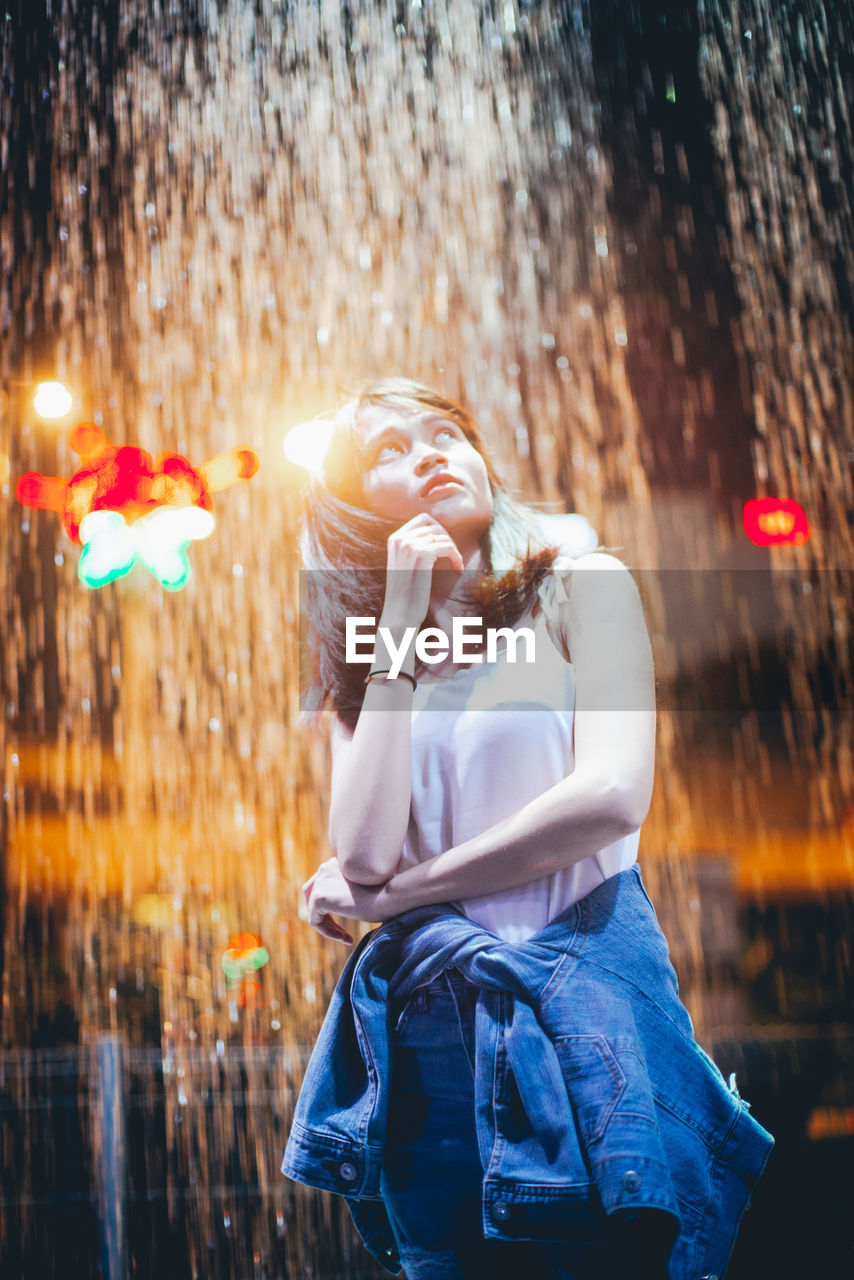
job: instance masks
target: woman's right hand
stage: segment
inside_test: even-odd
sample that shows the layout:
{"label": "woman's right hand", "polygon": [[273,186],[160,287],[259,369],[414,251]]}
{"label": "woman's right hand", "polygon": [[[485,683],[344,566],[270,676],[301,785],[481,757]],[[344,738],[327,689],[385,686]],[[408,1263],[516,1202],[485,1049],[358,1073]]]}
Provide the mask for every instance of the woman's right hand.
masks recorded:
{"label": "woman's right hand", "polygon": [[386,592],[383,608],[383,619],[404,626],[420,626],[428,611],[432,584],[432,571],[439,560],[446,559],[459,573],[464,570],[464,562],[459,549],[451,536],[438,520],[426,512],[422,512],[409,520],[389,536],[388,543]]}
{"label": "woman's right hand", "polygon": [[[411,691],[408,681],[373,679],[367,685],[360,715],[346,745],[343,734],[333,736],[332,789],[329,817],[329,841],[338,858],[339,871],[359,886],[377,889],[393,875],[401,857],[410,818],[412,770],[411,757]],[[371,667],[377,674],[394,669],[415,679],[416,651],[411,641],[429,610],[435,565],[442,564],[440,571],[454,576],[465,568],[461,552],[451,536],[433,516],[422,512],[407,521],[388,537],[385,598],[377,632]],[[344,933],[331,917],[336,913],[350,914],[342,905],[320,907],[316,882],[312,889],[313,925],[328,936],[344,941]]]}

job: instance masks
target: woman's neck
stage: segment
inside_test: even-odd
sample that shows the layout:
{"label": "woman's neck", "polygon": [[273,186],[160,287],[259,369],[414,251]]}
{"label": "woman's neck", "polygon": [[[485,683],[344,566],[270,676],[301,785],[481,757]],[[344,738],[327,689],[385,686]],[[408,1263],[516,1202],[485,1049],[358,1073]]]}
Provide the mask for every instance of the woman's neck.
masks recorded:
{"label": "woman's neck", "polygon": [[[471,583],[474,575],[488,570],[488,560],[482,548],[477,544],[467,552],[462,549],[464,569],[462,573],[452,568],[437,567],[433,569],[432,583],[428,616],[431,624],[448,631],[453,617],[469,613],[471,609],[467,588]],[[438,561],[437,566],[447,565],[448,561]]]}

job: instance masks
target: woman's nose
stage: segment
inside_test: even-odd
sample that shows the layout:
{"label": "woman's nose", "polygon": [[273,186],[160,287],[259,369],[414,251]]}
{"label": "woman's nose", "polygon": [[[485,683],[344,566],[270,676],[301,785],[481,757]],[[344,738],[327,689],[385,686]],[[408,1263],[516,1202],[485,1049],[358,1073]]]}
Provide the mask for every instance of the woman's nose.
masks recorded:
{"label": "woman's nose", "polygon": [[445,454],[434,446],[427,444],[422,449],[416,461],[415,468],[416,474],[420,475],[430,468],[438,463],[446,463],[447,459]]}

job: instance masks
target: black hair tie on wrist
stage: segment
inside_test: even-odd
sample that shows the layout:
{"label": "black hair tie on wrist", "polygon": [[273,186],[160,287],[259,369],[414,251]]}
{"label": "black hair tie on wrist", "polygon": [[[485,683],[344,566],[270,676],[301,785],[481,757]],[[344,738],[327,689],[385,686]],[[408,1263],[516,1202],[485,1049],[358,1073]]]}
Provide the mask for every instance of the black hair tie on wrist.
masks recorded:
{"label": "black hair tie on wrist", "polygon": [[398,679],[402,678],[410,682],[412,687],[413,691],[417,688],[417,682],[414,676],[406,672],[399,672],[396,676],[391,676],[391,668],[376,670],[369,672],[364,681],[365,686],[377,676],[386,676],[386,678]]}

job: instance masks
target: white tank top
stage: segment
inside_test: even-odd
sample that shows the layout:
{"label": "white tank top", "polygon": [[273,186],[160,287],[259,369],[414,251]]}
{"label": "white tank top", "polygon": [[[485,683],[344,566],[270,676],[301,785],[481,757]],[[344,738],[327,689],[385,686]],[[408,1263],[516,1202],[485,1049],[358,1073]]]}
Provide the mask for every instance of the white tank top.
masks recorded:
{"label": "white tank top", "polygon": [[[557,634],[550,582],[558,599],[562,586],[560,572],[547,577],[540,592],[541,610],[518,621],[514,628],[531,627],[535,636],[535,662],[526,664],[521,642],[516,663],[508,662],[506,645],[498,641],[498,662],[475,664],[446,675],[428,673],[419,679],[412,706],[412,794],[410,820],[402,855],[402,867],[424,861],[475,836],[528,803],[575,770],[573,731],[575,696],[575,672],[545,624],[550,616]],[[511,944],[524,941],[606,879],[636,862],[641,828],[551,876],[517,888],[455,903],[467,916]],[[555,569],[569,566],[562,556]]]}

